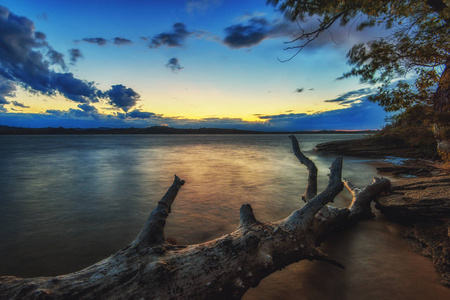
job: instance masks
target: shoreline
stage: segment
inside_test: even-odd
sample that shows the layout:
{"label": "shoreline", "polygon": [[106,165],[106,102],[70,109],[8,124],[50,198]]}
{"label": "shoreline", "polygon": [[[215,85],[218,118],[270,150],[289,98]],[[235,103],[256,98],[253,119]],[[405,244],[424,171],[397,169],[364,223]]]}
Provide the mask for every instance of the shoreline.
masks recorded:
{"label": "shoreline", "polygon": [[107,127],[93,128],[66,128],[58,127],[36,128],[14,127],[0,125],[0,135],[78,135],[127,134],[127,135],[146,134],[221,134],[234,134],[238,135],[247,134],[284,134],[288,135],[293,134],[370,134],[376,131],[371,130],[357,130],[353,131],[341,130],[322,130],[300,131],[275,131],[271,132],[251,130],[232,129],[220,128],[198,128],[194,129],[190,128],[176,128],[165,126],[154,126],[143,128],[111,128]]}
{"label": "shoreline", "polygon": [[346,155],[361,157],[386,158],[382,164],[376,163],[379,174],[387,173],[392,175],[396,178],[392,183],[391,189],[379,198],[376,202],[375,208],[377,209],[391,221],[403,225],[402,238],[408,242],[412,251],[432,259],[433,264],[436,270],[441,277],[440,283],[445,286],[450,287],[450,171],[442,168],[435,162],[420,158],[418,151],[410,148],[396,149],[395,145],[377,144],[367,140],[340,141],[320,144],[315,147],[315,153]]}
{"label": "shoreline", "polygon": [[423,152],[419,149],[414,147],[405,147],[396,143],[378,138],[362,138],[364,139],[343,140],[317,144],[313,151],[320,153],[332,153],[341,155],[376,158],[387,157],[424,159],[432,159],[433,157],[424,156]]}

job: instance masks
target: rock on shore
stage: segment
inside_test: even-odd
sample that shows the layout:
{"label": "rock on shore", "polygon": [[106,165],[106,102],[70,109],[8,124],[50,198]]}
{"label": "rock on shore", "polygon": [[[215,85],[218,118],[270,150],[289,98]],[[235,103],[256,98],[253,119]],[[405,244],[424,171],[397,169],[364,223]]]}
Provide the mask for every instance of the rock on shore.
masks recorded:
{"label": "rock on shore", "polygon": [[391,156],[409,158],[416,158],[423,157],[423,153],[418,148],[399,146],[398,144],[380,139],[365,138],[363,139],[359,139],[344,141],[337,141],[324,143],[316,145],[315,150],[316,152],[337,154],[351,156],[374,157],[382,157]]}

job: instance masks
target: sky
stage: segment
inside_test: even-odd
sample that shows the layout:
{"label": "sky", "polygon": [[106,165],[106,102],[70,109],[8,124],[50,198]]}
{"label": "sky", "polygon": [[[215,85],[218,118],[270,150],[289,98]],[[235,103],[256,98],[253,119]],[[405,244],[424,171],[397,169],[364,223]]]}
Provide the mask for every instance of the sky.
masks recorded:
{"label": "sky", "polygon": [[69,127],[76,128],[169,126],[179,128],[211,127],[269,131],[323,130],[360,130],[381,128],[385,123],[386,114],[380,106],[367,100],[368,96],[376,91],[376,86],[360,83],[358,78],[337,79],[352,68],[346,62],[346,52],[356,43],[365,42],[383,35],[380,30],[356,31],[353,21],[346,27],[334,26],[294,57],[296,50],[285,50],[301,30],[313,29],[318,19],[314,16],[304,24],[292,23],[264,0],[154,0],[67,0],[63,1],[43,0],[1,0],[0,5],[0,125],[24,127]]}

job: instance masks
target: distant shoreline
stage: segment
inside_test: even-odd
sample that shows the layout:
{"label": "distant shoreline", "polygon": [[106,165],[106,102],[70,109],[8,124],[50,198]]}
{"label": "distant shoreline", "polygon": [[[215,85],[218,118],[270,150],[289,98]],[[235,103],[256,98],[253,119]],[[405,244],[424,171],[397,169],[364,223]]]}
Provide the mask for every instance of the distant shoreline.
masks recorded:
{"label": "distant shoreline", "polygon": [[162,126],[153,126],[145,128],[74,128],[56,128],[52,127],[42,128],[30,128],[20,127],[0,126],[0,135],[61,135],[84,134],[364,134],[362,133],[370,134],[376,132],[372,130],[351,131],[343,130],[331,130],[309,131],[279,131],[275,132],[257,131],[233,129],[208,128],[190,129],[185,129]]}

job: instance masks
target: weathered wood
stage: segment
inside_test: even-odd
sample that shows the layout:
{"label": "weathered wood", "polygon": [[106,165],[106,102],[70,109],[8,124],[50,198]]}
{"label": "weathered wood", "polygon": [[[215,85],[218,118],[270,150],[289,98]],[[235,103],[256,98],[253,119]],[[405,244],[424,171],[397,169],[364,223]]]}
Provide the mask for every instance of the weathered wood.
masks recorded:
{"label": "weathered wood", "polygon": [[[220,238],[200,244],[192,245],[172,245],[164,239],[164,226],[172,204],[184,181],[176,177],[173,184],[149,217],[144,228],[130,245],[107,258],[78,272],[54,277],[43,277],[26,279],[7,276],[0,277],[0,299],[185,299],[189,298],[202,299],[240,299],[249,288],[256,286],[264,277],[293,263],[304,259],[325,261],[340,267],[344,267],[326,255],[317,247],[324,238],[339,227],[344,227],[358,219],[370,215],[370,202],[385,188],[388,181],[384,179],[376,180],[369,186],[357,194],[353,191],[354,200],[348,208],[338,209],[326,205],[342,190],[344,185],[341,180],[342,158],[338,157],[332,164],[329,182],[325,190],[308,201],[305,206],[295,211],[285,219],[275,222],[258,222],[253,213],[251,206],[247,204],[241,207],[240,223],[237,230]],[[314,180],[309,177],[307,183],[314,184]],[[298,152],[295,146],[292,136],[294,152]]]}
{"label": "weathered wood", "polygon": [[316,166],[314,162],[312,161],[301,152],[299,144],[297,139],[293,134],[288,137],[291,139],[293,148],[294,154],[303,165],[305,165],[308,171],[308,177],[306,190],[304,194],[302,195],[302,199],[306,202],[310,200],[317,195],[317,175],[318,171]]}
{"label": "weathered wood", "polygon": [[132,247],[148,247],[153,245],[165,243],[164,229],[166,222],[168,216],[171,211],[171,206],[177,195],[182,185],[184,185],[185,181],[180,179],[179,177],[175,175],[175,178],[173,183],[163,197],[158,203],[157,208],[152,212],[147,221],[143,229],[136,238],[131,244]]}

